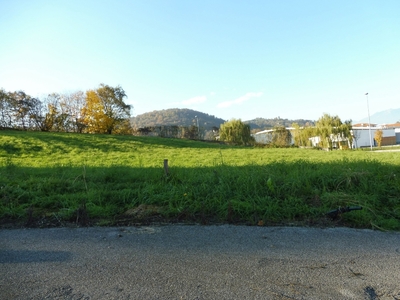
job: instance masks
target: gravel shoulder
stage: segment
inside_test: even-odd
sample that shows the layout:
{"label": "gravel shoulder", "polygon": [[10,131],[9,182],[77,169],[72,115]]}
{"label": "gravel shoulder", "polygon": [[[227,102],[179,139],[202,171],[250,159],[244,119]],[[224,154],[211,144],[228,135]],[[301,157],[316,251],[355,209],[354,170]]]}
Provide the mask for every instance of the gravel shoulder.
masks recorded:
{"label": "gravel shoulder", "polygon": [[234,226],[230,225],[210,226],[166,225],[168,226],[66,228],[0,230],[0,299],[400,299],[400,233],[342,228],[266,227]]}

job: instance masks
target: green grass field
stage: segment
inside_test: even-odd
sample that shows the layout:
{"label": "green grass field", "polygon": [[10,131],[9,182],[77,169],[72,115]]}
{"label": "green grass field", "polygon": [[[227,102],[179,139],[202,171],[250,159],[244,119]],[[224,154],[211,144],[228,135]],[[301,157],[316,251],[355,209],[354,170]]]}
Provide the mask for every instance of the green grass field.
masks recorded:
{"label": "green grass field", "polygon": [[[147,137],[6,131],[0,131],[0,218],[3,226],[42,226],[142,224],[152,222],[193,222],[205,224],[225,223],[263,225],[345,226],[386,230],[400,230],[400,152],[336,151],[329,152],[310,149],[286,148],[276,149],[234,147],[216,143]],[[326,212],[334,208],[347,206],[363,206],[362,210],[346,213],[334,220],[326,216]],[[164,159],[168,159],[169,173],[165,174]]]}

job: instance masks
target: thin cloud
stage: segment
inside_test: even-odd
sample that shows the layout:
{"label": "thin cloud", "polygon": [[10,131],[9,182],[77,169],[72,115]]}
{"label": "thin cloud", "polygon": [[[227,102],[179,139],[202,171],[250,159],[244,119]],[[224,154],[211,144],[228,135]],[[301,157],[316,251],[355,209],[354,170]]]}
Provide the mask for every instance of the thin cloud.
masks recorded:
{"label": "thin cloud", "polygon": [[264,93],[260,92],[256,93],[252,92],[250,92],[236,99],[235,100],[222,102],[217,105],[217,107],[222,108],[231,107],[229,106],[236,105],[242,103],[251,99],[251,98],[263,96],[261,95]]}
{"label": "thin cloud", "polygon": [[207,99],[206,96],[199,96],[180,102],[184,105],[193,105],[202,103],[206,102]]}

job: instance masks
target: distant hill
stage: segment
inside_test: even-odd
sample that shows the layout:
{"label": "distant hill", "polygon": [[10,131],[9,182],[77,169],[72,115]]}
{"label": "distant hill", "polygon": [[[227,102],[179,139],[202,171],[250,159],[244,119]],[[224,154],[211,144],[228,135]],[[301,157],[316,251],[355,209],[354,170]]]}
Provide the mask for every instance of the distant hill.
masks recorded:
{"label": "distant hill", "polygon": [[257,118],[252,120],[246,121],[244,121],[244,123],[249,124],[251,129],[254,130],[266,130],[264,129],[272,128],[279,125],[287,127],[291,127],[293,123],[296,123],[300,125],[300,126],[304,126],[308,125],[312,126],[314,125],[314,121],[310,120],[298,119],[296,120],[282,119],[279,117],[272,119]]}
{"label": "distant hill", "polygon": [[[142,114],[132,118],[132,124],[134,128],[138,128],[173,125],[178,126],[186,126],[197,125],[197,120],[198,120],[200,128],[204,128],[205,130],[209,130],[215,127],[219,128],[221,124],[225,123],[227,121],[220,118],[218,118],[212,115],[189,109],[183,109],[173,108],[175,109],[158,110]],[[277,125],[282,125],[289,128],[293,123],[297,123],[301,126],[310,125],[314,125],[314,121],[301,119],[295,120],[283,119],[279,117],[278,118],[270,119],[258,118],[243,122],[250,125],[251,130],[262,130],[271,128]]]}
{"label": "distant hill", "polygon": [[200,128],[205,128],[203,129],[209,130],[215,127],[219,128],[221,124],[222,124],[226,121],[224,120],[208,114],[193,110],[189,109],[181,109],[175,108],[173,109],[159,110],[146,113],[133,117],[131,123],[134,128],[138,128],[173,125],[178,126],[189,126],[193,125],[197,126],[197,121]]}
{"label": "distant hill", "polygon": [[[376,124],[391,124],[400,121],[400,108],[396,109],[390,109],[378,112],[370,116],[371,122],[371,123]],[[358,123],[368,123],[368,117],[367,117],[355,122]]]}

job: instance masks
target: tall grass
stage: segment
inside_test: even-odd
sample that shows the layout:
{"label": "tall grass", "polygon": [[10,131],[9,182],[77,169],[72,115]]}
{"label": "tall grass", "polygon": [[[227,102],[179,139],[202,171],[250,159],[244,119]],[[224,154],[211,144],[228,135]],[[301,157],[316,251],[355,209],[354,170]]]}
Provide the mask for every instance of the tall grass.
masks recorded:
{"label": "tall grass", "polygon": [[[66,134],[4,131],[0,133],[0,218],[5,222],[23,222],[36,224],[42,219],[45,226],[48,219],[55,225],[81,221],[83,208],[90,223],[117,224],[121,222],[170,221],[186,221],[207,223],[276,224],[331,225],[338,223],[349,226],[395,230],[400,230],[400,163],[399,152],[375,153],[360,151],[337,151],[329,152],[306,149],[270,149],[231,147],[220,144],[191,141],[145,137]],[[325,213],[334,207],[361,205],[363,210],[344,214],[337,220],[326,219]],[[145,218],[126,214],[126,212],[141,206],[153,211]],[[165,175],[163,164],[164,159],[169,159],[169,174]]]}

